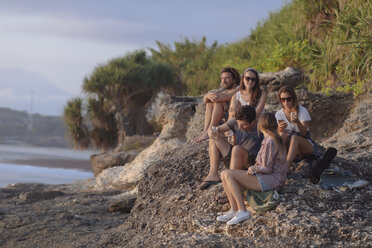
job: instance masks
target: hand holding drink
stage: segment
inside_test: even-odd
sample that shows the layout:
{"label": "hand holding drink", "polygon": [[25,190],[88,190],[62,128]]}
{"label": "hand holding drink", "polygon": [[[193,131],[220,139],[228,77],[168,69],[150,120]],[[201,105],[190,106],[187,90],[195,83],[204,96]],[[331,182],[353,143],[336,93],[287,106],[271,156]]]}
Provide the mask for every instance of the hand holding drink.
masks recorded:
{"label": "hand holding drink", "polygon": [[235,141],[234,132],[231,130],[229,130],[229,131],[225,133],[228,139],[228,141],[230,144],[234,145]]}

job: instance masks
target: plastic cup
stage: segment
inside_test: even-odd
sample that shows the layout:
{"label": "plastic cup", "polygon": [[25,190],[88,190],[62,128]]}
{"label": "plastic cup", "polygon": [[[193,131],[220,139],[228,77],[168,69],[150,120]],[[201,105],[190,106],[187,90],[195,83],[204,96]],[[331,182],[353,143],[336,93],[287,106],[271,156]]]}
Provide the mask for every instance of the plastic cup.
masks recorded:
{"label": "plastic cup", "polygon": [[296,120],[297,114],[297,112],[291,112],[290,117],[291,115],[291,120],[292,122],[295,118]]}

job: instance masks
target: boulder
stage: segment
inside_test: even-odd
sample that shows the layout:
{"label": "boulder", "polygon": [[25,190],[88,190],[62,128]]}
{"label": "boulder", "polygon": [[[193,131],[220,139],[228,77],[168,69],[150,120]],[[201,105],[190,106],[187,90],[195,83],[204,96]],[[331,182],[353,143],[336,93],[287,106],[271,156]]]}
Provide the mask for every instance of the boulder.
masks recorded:
{"label": "boulder", "polygon": [[308,79],[303,72],[304,71],[297,70],[291,67],[287,67],[286,69],[278,72],[268,72],[259,74],[260,80],[260,84],[263,89],[265,89],[268,94],[267,102],[270,106],[271,104],[275,105],[277,104],[276,95],[277,92],[282,86],[287,85],[293,88],[295,88],[300,85],[308,81]]}
{"label": "boulder", "polygon": [[157,120],[162,126],[162,130],[160,134],[156,139],[152,145],[141,152],[137,156],[131,163],[128,163],[124,166],[110,168],[103,171],[96,177],[96,190],[111,189],[132,189],[143,177],[143,172],[149,165],[162,158],[162,155],[180,147],[186,142],[185,134],[187,130],[187,124],[195,112],[195,106],[198,102],[197,98],[178,96],[171,96],[163,94],[154,101],[157,103],[158,115],[155,116]]}

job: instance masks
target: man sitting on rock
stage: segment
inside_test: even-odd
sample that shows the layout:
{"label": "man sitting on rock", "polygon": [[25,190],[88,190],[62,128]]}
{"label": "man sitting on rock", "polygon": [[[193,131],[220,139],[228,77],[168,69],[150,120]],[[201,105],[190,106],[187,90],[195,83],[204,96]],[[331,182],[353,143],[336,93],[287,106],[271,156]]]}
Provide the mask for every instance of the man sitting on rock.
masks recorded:
{"label": "man sitting on rock", "polygon": [[230,104],[231,97],[239,90],[240,76],[239,72],[235,68],[227,67],[223,68],[220,74],[221,80],[221,88],[217,91],[213,91],[209,92],[203,97],[203,101],[206,105],[205,117],[204,122],[204,130],[202,134],[194,140],[197,143],[208,139],[208,130],[210,127],[218,125],[220,121],[224,115],[224,111],[228,111]]}
{"label": "man sitting on rock", "polygon": [[[199,185],[199,189],[203,190],[214,184],[220,183],[221,181],[218,175],[218,170],[219,160],[222,154],[222,159],[226,166],[231,169],[245,169],[254,164],[257,154],[260,149],[263,138],[262,133],[258,134],[255,120],[256,118],[256,112],[253,106],[244,106],[236,112],[235,117],[231,119],[224,124],[216,127],[213,127],[208,130],[209,142],[210,170],[208,174],[201,185]],[[224,137],[223,133],[230,131],[230,129],[233,134],[230,144]]]}

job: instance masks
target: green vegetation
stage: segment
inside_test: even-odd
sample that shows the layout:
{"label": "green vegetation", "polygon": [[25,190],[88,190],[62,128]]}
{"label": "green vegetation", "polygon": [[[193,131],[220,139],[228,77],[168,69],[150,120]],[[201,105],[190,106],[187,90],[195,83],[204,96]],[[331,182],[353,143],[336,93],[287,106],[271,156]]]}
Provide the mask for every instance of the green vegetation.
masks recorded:
{"label": "green vegetation", "polygon": [[[219,72],[224,67],[231,66],[241,71],[248,67],[253,67],[263,72],[284,70],[287,66],[303,70],[310,80],[304,84],[310,91],[321,91],[328,95],[335,91],[351,92],[356,96],[366,91],[372,76],[372,1],[358,0],[293,0],[278,12],[270,14],[268,19],[257,25],[250,35],[235,43],[220,45],[215,42],[209,46],[204,36],[201,41],[191,41],[187,38],[172,45],[157,42],[158,49],[150,49],[151,56],[147,57],[144,51],[138,51],[121,58],[114,59],[105,65],[98,66],[89,77],[85,78],[83,87],[88,99],[85,107],[70,101],[65,110],[65,119],[70,129],[70,134],[78,144],[85,145],[85,137],[89,136],[90,143],[103,148],[112,147],[118,139],[120,145],[125,137],[124,122],[124,115],[140,96],[142,107],[163,87],[176,94],[199,95],[219,86]],[[92,128],[88,128],[81,122],[84,118],[90,121]],[[81,114],[84,109],[86,114]]]}
{"label": "green vegetation", "polygon": [[[117,144],[122,145],[126,135],[124,127],[125,115],[129,109],[138,105],[144,106],[160,89],[176,88],[173,70],[168,65],[154,60],[146,55],[145,51],[137,51],[122,57],[113,59],[106,64],[97,66],[91,74],[84,79],[83,89],[86,94],[86,99],[85,104],[80,97],[69,101],[65,107],[64,116],[68,127],[69,133],[76,146],[83,148],[91,144],[102,149],[114,148]],[[88,129],[87,120],[90,126]]]}
{"label": "green vegetation", "polygon": [[173,51],[170,46],[158,42],[159,50],[150,49],[153,53],[154,58],[170,64],[179,75],[179,79],[186,88],[186,94],[192,95],[204,93],[208,89],[219,87],[219,70],[226,66],[232,66],[241,71],[247,67],[253,67],[263,72],[283,70],[287,67],[294,67],[302,70],[309,76],[309,81],[306,86],[312,91],[322,90],[326,92],[337,89],[342,84],[347,84],[353,93],[357,94],[361,92],[359,88],[354,86],[364,80],[371,80],[372,68],[372,16],[372,2],[361,0],[338,1],[332,0],[295,0],[285,6],[278,12],[270,14],[269,18],[262,23],[259,23],[249,36],[235,43],[223,45],[212,44],[209,48],[204,37],[201,42],[192,43],[187,39],[182,42],[175,42]]}

